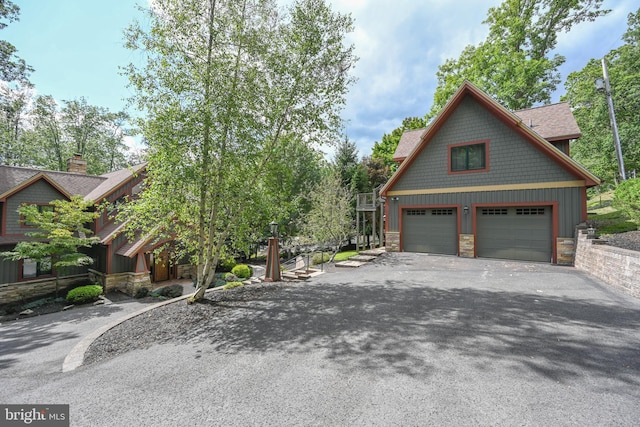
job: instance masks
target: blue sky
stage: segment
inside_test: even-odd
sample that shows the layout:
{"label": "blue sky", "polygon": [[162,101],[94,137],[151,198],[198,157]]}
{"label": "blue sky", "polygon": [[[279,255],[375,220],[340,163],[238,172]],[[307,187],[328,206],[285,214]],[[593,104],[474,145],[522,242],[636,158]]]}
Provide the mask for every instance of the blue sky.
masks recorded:
{"label": "blue sky", "polygon": [[[336,10],[353,14],[356,29],[348,38],[354,44],[359,61],[354,71],[359,80],[349,93],[343,116],[346,121],[346,133],[357,145],[361,155],[369,155],[374,142],[400,125],[404,117],[424,115],[429,111],[436,86],[436,70],[448,58],[457,58],[466,45],[479,43],[487,36],[488,27],[482,24],[489,7],[499,5],[502,0],[328,0]],[[50,95],[59,100],[70,100],[84,96],[89,103],[118,111],[126,109],[125,99],[131,95],[125,77],[119,75],[118,67],[136,60],[136,55],[123,47],[123,29],[140,16],[135,4],[147,5],[145,0],[12,0],[21,8],[20,19],[0,32],[0,38],[11,42],[18,50],[18,55],[36,69],[31,78],[37,92]],[[627,14],[638,9],[637,0],[605,0],[604,6],[613,12],[592,23],[579,24],[569,33],[560,36],[556,52],[568,58],[560,71],[564,80],[570,72],[582,69],[591,58],[600,58],[609,51],[621,45],[621,35],[625,31]],[[554,96],[553,102],[558,102],[565,89],[562,85]]]}

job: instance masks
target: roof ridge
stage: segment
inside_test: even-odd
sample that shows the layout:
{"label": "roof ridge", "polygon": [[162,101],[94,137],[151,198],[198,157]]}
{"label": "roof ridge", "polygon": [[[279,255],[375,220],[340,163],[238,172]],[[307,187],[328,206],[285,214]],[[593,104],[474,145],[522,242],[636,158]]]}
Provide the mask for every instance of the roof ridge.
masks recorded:
{"label": "roof ridge", "polygon": [[566,101],[561,101],[554,103],[541,105],[528,108],[520,109],[516,110],[512,110],[513,114],[521,111],[527,111],[542,108],[546,108],[562,104],[570,104]]}

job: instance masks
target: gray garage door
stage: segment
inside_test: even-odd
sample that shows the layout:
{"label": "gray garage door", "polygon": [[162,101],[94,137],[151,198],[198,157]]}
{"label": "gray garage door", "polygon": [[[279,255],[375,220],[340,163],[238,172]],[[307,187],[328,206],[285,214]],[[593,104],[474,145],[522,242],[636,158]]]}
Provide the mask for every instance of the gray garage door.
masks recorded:
{"label": "gray garage door", "polygon": [[410,252],[421,252],[428,253],[457,255],[457,230],[456,209],[452,208],[447,208],[443,209],[403,209],[402,237],[403,245],[403,251]]}
{"label": "gray garage door", "polygon": [[496,208],[477,208],[477,233],[476,238],[477,256],[482,257],[533,261],[552,262],[552,220],[551,207],[501,207]]}

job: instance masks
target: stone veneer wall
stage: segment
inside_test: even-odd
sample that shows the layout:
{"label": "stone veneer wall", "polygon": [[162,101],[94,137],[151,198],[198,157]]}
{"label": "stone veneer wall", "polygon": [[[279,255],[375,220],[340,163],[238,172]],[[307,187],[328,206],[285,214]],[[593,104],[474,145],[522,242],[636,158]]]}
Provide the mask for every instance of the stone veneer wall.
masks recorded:
{"label": "stone veneer wall", "polygon": [[575,248],[576,246],[574,238],[557,238],[556,244],[557,256],[557,264],[570,266],[574,264],[575,254]]}
{"label": "stone veneer wall", "polygon": [[385,244],[386,252],[400,252],[400,232],[385,232]]}
{"label": "stone veneer wall", "polygon": [[[56,290],[56,282],[55,278],[44,279],[22,282],[18,282],[0,285],[0,302],[4,304],[9,303],[20,302],[54,293]],[[87,284],[90,281],[86,273],[81,275],[77,275],[58,278],[58,296],[65,297],[68,290],[74,287]]]}
{"label": "stone veneer wall", "polygon": [[582,229],[578,229],[575,262],[575,267],[589,273],[599,279],[610,285],[620,289],[629,294],[640,299],[640,252],[609,246],[605,244],[607,242],[597,239],[588,239],[586,230]]}
{"label": "stone veneer wall", "polygon": [[459,234],[459,256],[467,258],[475,258],[475,238],[473,234]]}
{"label": "stone veneer wall", "polygon": [[152,288],[149,272],[135,273],[129,272],[107,275],[90,269],[89,274],[90,278],[96,283],[102,284],[105,293],[115,290],[118,290],[132,296],[134,296],[137,290],[142,287]]}

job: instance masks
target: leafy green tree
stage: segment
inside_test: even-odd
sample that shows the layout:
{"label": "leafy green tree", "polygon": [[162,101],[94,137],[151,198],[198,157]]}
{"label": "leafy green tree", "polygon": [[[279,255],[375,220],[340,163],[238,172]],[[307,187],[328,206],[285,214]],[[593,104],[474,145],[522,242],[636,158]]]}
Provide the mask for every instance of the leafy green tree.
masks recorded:
{"label": "leafy green tree", "polygon": [[309,194],[312,206],[310,211],[304,218],[302,229],[302,234],[306,242],[318,244],[332,248],[333,252],[329,260],[332,261],[341,248],[355,232],[353,219],[351,214],[352,196],[349,190],[343,186],[340,176],[336,170],[330,170],[315,189]]}
{"label": "leafy green tree", "polygon": [[41,263],[49,263],[58,273],[63,272],[72,267],[91,265],[93,261],[91,257],[79,251],[80,248],[86,248],[98,243],[100,239],[94,236],[90,236],[92,232],[87,225],[92,223],[101,213],[92,209],[93,203],[85,201],[82,196],[75,196],[70,200],[55,200],[50,203],[51,209],[41,209],[38,205],[26,204],[19,208],[19,212],[24,219],[24,223],[34,227],[34,231],[24,233],[34,240],[19,242],[12,251],[0,253],[1,256],[15,261],[29,259]]}
{"label": "leafy green tree", "polygon": [[310,146],[300,139],[291,135],[283,138],[281,146],[274,155],[271,165],[265,173],[262,182],[265,190],[263,194],[265,199],[259,206],[263,208],[262,215],[257,215],[254,228],[257,232],[252,240],[255,241],[268,235],[268,224],[273,220],[279,223],[279,235],[283,241],[297,234],[300,218],[310,210],[311,206],[307,195],[320,181],[326,165],[322,153]]}
{"label": "leafy green tree", "polygon": [[0,83],[0,164],[15,166],[27,165],[34,164],[30,160],[30,148],[28,145],[26,137],[27,118],[29,114],[28,105],[32,95],[32,88],[29,84],[5,85]]}
{"label": "leafy green tree", "polygon": [[621,183],[615,190],[613,203],[625,213],[630,218],[640,226],[640,178],[636,178],[634,179],[630,179]]}
{"label": "leafy green tree", "polygon": [[128,133],[125,128],[125,124],[129,118],[125,112],[112,113],[106,108],[88,104],[85,98],[63,101],[61,105],[50,95],[36,96],[31,113],[34,134],[39,143],[29,154],[32,162],[39,166],[55,170],[66,170],[66,160],[74,154],[80,154],[87,162],[87,172],[91,174],[101,174],[123,168],[127,165],[125,137]]}
{"label": "leafy green tree", "polygon": [[380,185],[385,184],[392,174],[390,168],[386,165],[384,161],[378,158],[374,158],[373,156],[364,156],[361,162],[366,171],[368,184],[368,189],[371,191]]}
{"label": "leafy green tree", "polygon": [[154,235],[159,239],[172,236],[186,253],[191,253],[197,268],[198,287],[190,302],[198,300],[213,280],[216,266],[225,247],[245,241],[254,229],[252,219],[264,198],[262,180],[291,134],[310,146],[334,140],[343,123],[339,114],[344,103],[347,89],[353,78],[347,73],[355,60],[352,47],[345,44],[345,33],[352,30],[352,18],[335,13],[321,0],[298,0],[290,6],[287,13],[275,13],[277,6],[274,0],[156,0],[146,12],[145,25],[135,24],[127,30],[127,46],[143,55],[143,66],[130,65],[126,70],[135,93],[134,102],[147,115],[139,124],[148,145],[148,177],[146,189],[137,203],[130,203],[128,211],[131,225]]}
{"label": "leafy green tree", "polygon": [[42,95],[36,97],[33,111],[35,131],[42,141],[41,152],[43,154],[41,162],[44,167],[55,170],[65,170],[66,160],[73,153],[67,148],[67,144],[63,136],[63,129],[57,103],[53,97],[49,95]]}
{"label": "leafy green tree", "polygon": [[402,135],[405,131],[421,129],[426,127],[428,122],[425,118],[415,117],[408,117],[403,120],[401,126],[395,129],[389,134],[384,134],[380,142],[375,141],[373,148],[372,155],[372,159],[377,159],[383,162],[384,165],[389,168],[389,174],[392,174],[397,168],[397,163],[393,161],[394,154],[396,150]]}
{"label": "leafy green tree", "polygon": [[[615,185],[618,181],[618,166],[610,123],[607,103],[605,94],[597,90],[594,81],[603,77],[601,59],[591,59],[582,70],[569,74],[565,84],[566,94],[562,99],[570,103],[583,136],[572,144],[571,152],[573,157],[610,185]],[[622,38],[626,43],[619,48],[611,51],[605,57],[608,65],[611,89],[625,165],[628,171],[640,170],[640,84],[640,70],[637,66],[640,62],[640,10],[628,15],[628,28]]]}
{"label": "leafy green tree", "polygon": [[486,40],[477,46],[467,46],[458,59],[448,59],[437,71],[438,85],[434,97],[434,102],[428,117],[434,117],[438,113],[464,80],[469,80],[494,97],[503,105],[512,110],[528,108],[537,103],[548,103],[560,80],[558,69],[566,60],[562,55],[552,53],[556,46],[558,34],[562,32],[569,32],[574,25],[587,21],[591,21],[609,12],[601,8],[603,0],[505,0],[500,6],[489,8],[487,19],[482,23],[489,24],[489,34]]}
{"label": "leafy green tree", "polygon": [[[12,82],[17,81],[28,82],[28,75],[33,71],[32,67],[28,66],[24,60],[16,56],[17,49],[10,43],[4,40],[0,40],[0,80],[7,82]],[[8,0],[0,0],[0,30],[5,28],[9,23],[17,21],[20,9],[16,4]]]}
{"label": "leafy green tree", "polygon": [[349,140],[348,136],[345,136],[341,143],[337,147],[333,162],[334,166],[340,177],[342,185],[346,188],[351,188],[353,179],[358,165],[358,151],[355,142]]}

